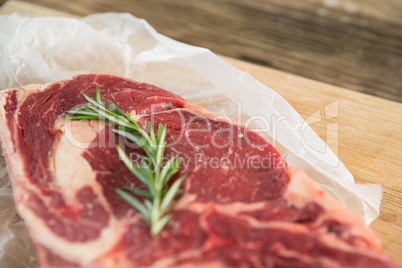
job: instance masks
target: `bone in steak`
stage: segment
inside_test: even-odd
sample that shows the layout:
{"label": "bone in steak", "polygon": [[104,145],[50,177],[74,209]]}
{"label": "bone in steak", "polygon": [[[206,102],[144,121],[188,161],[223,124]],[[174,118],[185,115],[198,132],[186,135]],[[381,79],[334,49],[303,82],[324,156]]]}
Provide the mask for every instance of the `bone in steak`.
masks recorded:
{"label": "bone in steak", "polygon": [[[117,267],[121,268],[142,267],[325,267],[395,267],[392,261],[379,250],[379,239],[356,216],[327,194],[299,169],[286,163],[272,146],[260,136],[245,127],[222,120],[199,106],[192,105],[176,95],[151,85],[109,75],[79,75],[70,80],[43,85],[33,85],[4,91],[0,95],[0,128],[2,146],[5,153],[17,208],[28,229],[35,248],[39,267]],[[178,176],[185,175],[184,191],[177,199],[172,208],[174,216],[156,238],[151,237],[147,224],[141,219],[141,215],[114,192],[115,187],[140,185],[120,160],[114,146],[118,141],[135,160],[140,151],[112,132],[113,126],[96,120],[69,121],[63,119],[65,112],[86,103],[81,93],[94,97],[97,84],[105,100],[110,99],[143,126],[150,120],[156,129],[159,123],[167,124],[167,143],[166,154],[184,158]]]}

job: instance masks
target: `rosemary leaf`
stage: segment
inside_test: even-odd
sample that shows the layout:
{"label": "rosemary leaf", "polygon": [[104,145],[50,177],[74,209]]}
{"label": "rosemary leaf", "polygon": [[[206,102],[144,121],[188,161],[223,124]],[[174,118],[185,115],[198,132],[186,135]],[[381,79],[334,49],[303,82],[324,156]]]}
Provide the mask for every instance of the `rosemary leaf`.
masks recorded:
{"label": "rosemary leaf", "polygon": [[179,171],[178,170],[178,169],[180,165],[182,160],[180,159],[176,159],[172,158],[174,159],[171,165],[172,166],[167,169],[167,173],[164,177],[164,184],[167,184],[172,176]]}
{"label": "rosemary leaf", "polygon": [[82,120],[99,119],[99,117],[89,116],[75,116],[71,117],[65,117],[62,119],[77,120]]}
{"label": "rosemary leaf", "polygon": [[150,199],[152,198],[152,195],[148,192],[150,191],[144,190],[128,187],[123,187],[120,189],[126,190],[124,191],[131,192],[133,194],[137,195]]}
{"label": "rosemary leaf", "polygon": [[119,107],[115,105],[112,101],[108,100],[108,103],[109,105],[115,113],[121,116],[122,116],[127,119],[127,115],[123,113]]}
{"label": "rosemary leaf", "polygon": [[152,203],[149,201],[151,200],[145,199],[144,202],[145,205],[150,212],[152,209]]}
{"label": "rosemary leaf", "polygon": [[120,158],[130,171],[147,189],[141,189],[128,187],[116,188],[116,193],[143,215],[143,219],[150,225],[150,231],[153,236],[156,236],[173,216],[173,213],[166,213],[177,195],[182,192],[180,186],[185,177],[180,177],[171,185],[168,184],[169,180],[177,173],[182,160],[172,157],[163,165],[163,160],[165,151],[166,125],[159,124],[157,134],[155,132],[152,126],[151,122],[147,122],[147,131],[142,128],[133,118],[130,113],[124,113],[119,107],[109,100],[107,102],[111,110],[105,106],[98,85],[96,91],[96,100],[90,98],[87,94],[83,93],[84,98],[88,101],[87,107],[82,107],[75,110],[66,111],[67,114],[72,114],[75,116],[63,118],[72,120],[89,119],[103,120],[114,124],[117,128],[112,130],[117,134],[138,145],[146,153],[137,157],[142,160],[138,165],[133,162],[120,146],[116,145],[116,149]]}
{"label": "rosemary leaf", "polygon": [[184,177],[181,177],[175,181],[169,189],[164,197],[163,201],[161,204],[160,209],[162,212],[163,213],[168,207],[171,203],[172,201],[175,197],[180,186],[180,185],[184,179]]}
{"label": "rosemary leaf", "polygon": [[98,85],[96,88],[96,100],[99,104],[103,105],[103,103],[99,87]]}
{"label": "rosemary leaf", "polygon": [[150,180],[150,177],[146,177],[139,169],[130,159],[127,154],[123,151],[119,145],[115,145],[118,152],[120,158],[126,166],[137,179],[141,182],[147,186],[148,186],[149,190],[154,197],[155,194],[155,190]]}
{"label": "rosemary leaf", "polygon": [[122,189],[118,188],[114,190],[127,202],[138,210],[148,219],[149,219],[149,213],[144,204],[140,202],[137,198],[130,194],[126,191]]}
{"label": "rosemary leaf", "polygon": [[156,145],[157,144],[156,140],[156,136],[152,127],[152,125],[150,121],[148,121],[148,130],[152,143],[152,144]]}

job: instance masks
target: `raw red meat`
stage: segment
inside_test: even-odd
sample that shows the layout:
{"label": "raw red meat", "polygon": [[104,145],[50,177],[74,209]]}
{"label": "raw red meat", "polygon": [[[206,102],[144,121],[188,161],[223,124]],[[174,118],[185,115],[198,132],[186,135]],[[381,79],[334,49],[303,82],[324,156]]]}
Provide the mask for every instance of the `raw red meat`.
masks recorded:
{"label": "raw red meat", "polygon": [[[391,260],[379,251],[380,241],[359,219],[321,189],[299,169],[286,163],[272,146],[257,134],[239,125],[217,118],[205,109],[191,104],[176,95],[154,86],[108,75],[80,75],[71,80],[43,85],[32,85],[2,92],[0,96],[0,133],[14,192],[18,212],[24,220],[33,241],[40,267],[293,267],[395,267]],[[129,111],[143,127],[150,120],[156,128],[160,122],[168,126],[166,155],[184,158],[178,175],[185,175],[184,192],[173,206],[174,216],[157,238],[152,238],[140,214],[117,195],[113,189],[124,186],[140,186],[118,157],[114,144],[120,143],[135,160],[141,151],[111,132],[113,126],[95,120],[71,121],[62,119],[64,112],[84,104],[83,91],[93,98],[98,84],[104,99],[110,99],[125,111]]]}

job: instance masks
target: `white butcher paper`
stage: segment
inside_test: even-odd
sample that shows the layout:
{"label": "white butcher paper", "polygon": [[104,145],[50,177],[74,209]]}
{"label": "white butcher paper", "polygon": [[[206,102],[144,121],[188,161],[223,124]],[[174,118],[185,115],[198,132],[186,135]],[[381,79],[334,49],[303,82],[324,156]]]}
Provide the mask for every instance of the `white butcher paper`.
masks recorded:
{"label": "white butcher paper", "polygon": [[[94,14],[80,19],[57,17],[27,17],[16,14],[8,16],[0,16],[0,89],[70,79],[76,74],[95,73],[116,75],[153,84],[177,94],[190,102],[200,105],[213,112],[238,120],[237,109],[241,107],[242,124],[249,118],[256,116],[266,120],[255,120],[254,125],[273,137],[278,149],[287,161],[301,167],[322,187],[355,213],[368,225],[379,215],[382,193],[380,185],[356,185],[352,175],[329,148],[314,132],[290,104],[275,92],[250,76],[226,63],[207,49],[180,43],[156,32],[146,21],[125,13]],[[4,160],[1,155],[0,160],[0,267],[10,267],[6,264],[15,263],[22,267],[35,267],[34,254],[22,222],[16,215]],[[267,121],[272,128],[266,128]],[[275,123],[275,132],[272,127]]]}

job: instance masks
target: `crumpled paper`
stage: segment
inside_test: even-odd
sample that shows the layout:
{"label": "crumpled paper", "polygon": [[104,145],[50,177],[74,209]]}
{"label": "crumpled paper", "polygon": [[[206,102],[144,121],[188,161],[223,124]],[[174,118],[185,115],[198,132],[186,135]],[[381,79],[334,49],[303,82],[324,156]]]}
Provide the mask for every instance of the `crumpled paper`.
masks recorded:
{"label": "crumpled paper", "polygon": [[[67,79],[77,74],[88,73],[99,73],[116,75],[150,83],[175,93],[191,102],[202,106],[211,111],[231,118],[246,124],[250,118],[256,118],[250,125],[277,147],[288,163],[292,163],[302,168],[325,189],[369,224],[378,216],[381,199],[381,187],[377,185],[355,185],[353,177],[337,157],[314,132],[296,111],[279,95],[247,74],[234,68],[206,49],[192,46],[178,42],[158,33],[145,21],[128,14],[106,13],[92,15],[79,19],[52,17],[38,17],[32,18],[16,15],[0,16],[0,88],[3,89],[37,83],[43,83]],[[33,251],[26,231],[14,208],[4,160],[0,158],[0,267],[33,267],[35,264]]]}

